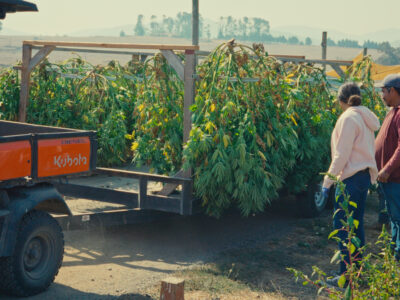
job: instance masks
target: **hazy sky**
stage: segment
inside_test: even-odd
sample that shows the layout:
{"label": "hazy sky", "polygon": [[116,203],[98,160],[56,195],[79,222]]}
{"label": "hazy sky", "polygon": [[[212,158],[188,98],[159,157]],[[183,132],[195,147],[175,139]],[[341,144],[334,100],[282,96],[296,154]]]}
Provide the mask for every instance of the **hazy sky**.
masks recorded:
{"label": "hazy sky", "polygon": [[[319,28],[326,30],[332,29],[352,34],[363,34],[389,28],[400,29],[400,0],[263,0],[235,0],[199,0],[200,12],[203,17],[218,20],[219,16],[250,17],[260,17],[269,20],[271,28],[288,25],[298,25]],[[191,11],[192,0],[63,0],[28,0],[37,4],[40,13],[25,13],[9,14],[3,22],[3,26],[16,30],[40,35],[51,34],[66,34],[83,29],[111,27],[130,24],[135,24],[138,13],[149,17],[153,14],[159,16],[174,16],[180,11]]]}

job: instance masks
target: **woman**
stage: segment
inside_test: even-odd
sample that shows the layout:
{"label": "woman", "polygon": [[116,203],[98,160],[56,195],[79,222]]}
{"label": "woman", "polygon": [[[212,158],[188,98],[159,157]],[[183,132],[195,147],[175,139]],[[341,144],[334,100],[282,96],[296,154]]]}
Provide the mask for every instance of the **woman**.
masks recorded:
{"label": "woman", "polygon": [[[361,93],[359,87],[354,83],[345,83],[339,88],[338,95],[339,104],[343,112],[337,121],[331,137],[331,149],[332,161],[327,173],[333,175],[343,182],[346,186],[345,190],[346,194],[350,196],[350,201],[355,202],[357,207],[349,206],[351,212],[353,210],[353,218],[359,221],[358,227],[355,231],[355,235],[360,239],[360,247],[364,246],[365,241],[363,221],[364,211],[367,194],[370,184],[375,182],[378,174],[377,166],[375,161],[374,132],[379,129],[380,124],[378,119],[374,113],[370,111],[367,107],[361,106]],[[344,242],[347,238],[347,231],[340,230],[343,226],[341,221],[346,219],[344,211],[340,210],[334,217],[334,228],[339,230],[337,236]],[[331,280],[331,284],[336,284],[341,275],[346,272],[346,266],[349,262],[348,252],[341,241],[339,248],[344,256],[344,260],[341,261],[339,275]],[[327,176],[325,176],[322,190],[325,196],[334,182]],[[340,208],[340,204],[344,199],[337,186],[336,195],[341,195],[335,203],[335,211]],[[361,255],[356,253],[359,259]]]}

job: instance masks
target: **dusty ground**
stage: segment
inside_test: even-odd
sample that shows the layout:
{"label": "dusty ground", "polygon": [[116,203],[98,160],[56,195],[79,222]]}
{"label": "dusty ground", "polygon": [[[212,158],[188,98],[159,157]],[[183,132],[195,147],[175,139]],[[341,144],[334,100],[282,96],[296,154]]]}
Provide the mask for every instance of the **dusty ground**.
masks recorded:
{"label": "dusty ground", "polygon": [[[88,42],[119,43],[154,44],[176,44],[185,45],[192,44],[190,40],[180,38],[160,37],[137,37],[133,36],[121,37],[78,37],[56,36],[12,36],[0,35],[0,67],[4,67],[16,64],[16,62],[22,60],[22,40],[29,40],[66,41]],[[320,59],[322,51],[320,46],[308,46],[277,44],[266,44],[265,48],[271,55],[275,54],[288,55],[299,55],[306,56],[307,59]],[[79,53],[80,56],[93,64],[106,64],[113,59],[119,60],[123,64],[131,59],[130,55],[91,54],[83,53]],[[327,59],[346,60],[351,60],[360,53],[363,49],[355,48],[329,47],[327,51]],[[76,55],[72,52],[53,52],[49,57],[50,61],[57,62],[70,58]],[[220,44],[225,41],[220,40],[204,41],[200,41],[200,49],[206,51],[210,51]],[[370,49],[367,52],[375,59],[382,54],[376,50]]]}
{"label": "dusty ground", "polygon": [[[293,199],[284,199],[281,205],[270,210],[265,214],[244,218],[233,212],[219,220],[202,216],[180,217],[152,224],[145,224],[84,231],[65,232],[65,256],[63,265],[54,283],[47,292],[29,299],[157,299],[159,295],[160,280],[172,274],[185,279],[185,291],[186,299],[316,299],[316,289],[303,286],[295,281],[286,268],[290,266],[311,274],[311,265],[317,265],[328,272],[337,269],[328,263],[336,245],[332,242],[328,242],[327,237],[331,229],[331,213],[327,211],[321,217],[314,219],[301,219],[295,213]],[[376,197],[370,197],[366,217],[367,241],[373,244],[379,233],[373,226],[377,218]],[[1,300],[13,298],[0,296]]]}

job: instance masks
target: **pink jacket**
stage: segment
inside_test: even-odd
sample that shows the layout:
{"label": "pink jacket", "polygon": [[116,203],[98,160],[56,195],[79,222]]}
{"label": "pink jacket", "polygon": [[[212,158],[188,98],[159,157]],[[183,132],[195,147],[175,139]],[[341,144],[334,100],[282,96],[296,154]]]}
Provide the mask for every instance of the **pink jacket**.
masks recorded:
{"label": "pink jacket", "polygon": [[[353,175],[359,171],[369,168],[372,183],[376,182],[378,172],[375,159],[374,132],[378,130],[380,126],[379,121],[375,114],[366,107],[362,106],[353,106],[344,111],[337,121],[331,137],[331,154],[332,160],[329,169],[327,173],[337,176],[338,180],[343,180]],[[334,183],[326,175],[322,186],[328,188]]]}

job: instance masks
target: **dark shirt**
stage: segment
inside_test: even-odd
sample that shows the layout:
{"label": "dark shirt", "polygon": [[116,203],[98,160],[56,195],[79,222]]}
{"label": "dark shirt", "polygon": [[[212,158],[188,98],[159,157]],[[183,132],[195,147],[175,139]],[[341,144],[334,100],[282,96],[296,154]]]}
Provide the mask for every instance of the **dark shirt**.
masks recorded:
{"label": "dark shirt", "polygon": [[393,182],[400,183],[400,111],[399,107],[391,109],[388,113],[384,120],[378,135],[375,141],[375,157],[377,164],[378,170],[385,169],[390,175],[387,182]]}

